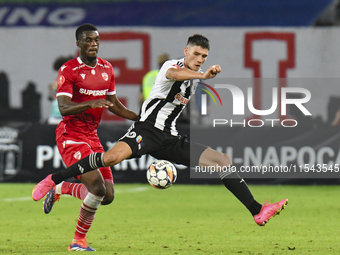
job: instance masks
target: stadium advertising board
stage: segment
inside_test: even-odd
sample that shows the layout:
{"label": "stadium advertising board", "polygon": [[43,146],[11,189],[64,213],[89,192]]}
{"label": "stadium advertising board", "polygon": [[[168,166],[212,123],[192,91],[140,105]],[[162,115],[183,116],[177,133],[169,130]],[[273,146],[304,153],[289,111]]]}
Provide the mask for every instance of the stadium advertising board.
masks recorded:
{"label": "stadium advertising board", "polygon": [[[179,125],[179,132],[185,134],[190,133],[192,139],[197,135],[204,138],[201,142],[221,152],[226,153],[230,156],[235,166],[239,169],[243,166],[241,175],[253,182],[262,183],[289,183],[320,182],[334,180],[340,176],[339,166],[340,158],[339,134],[338,128],[316,121],[306,120],[293,129],[284,129],[278,126],[274,127],[265,127],[257,129],[247,127],[221,128],[216,128],[212,136],[210,128],[199,127],[195,132],[186,125]],[[37,182],[42,179],[48,174],[64,168],[62,161],[55,142],[55,125],[23,123],[15,128],[17,134],[16,140],[11,142],[0,138],[0,149],[1,161],[0,170],[1,182]],[[135,182],[146,183],[146,171],[148,167],[155,159],[145,154],[142,158],[126,160],[112,167],[116,183]],[[124,135],[128,126],[124,125],[115,125],[114,130],[110,124],[101,124],[98,133],[105,150],[111,148],[118,139]],[[181,165],[177,165],[178,175],[176,183],[218,183],[219,179],[214,179],[213,173],[208,172],[203,175],[195,175],[194,168],[190,171]],[[14,127],[4,126],[0,130],[10,130]],[[293,178],[287,175],[285,171],[294,173]],[[15,157],[8,156],[11,152]],[[277,173],[283,171],[283,176]]]}

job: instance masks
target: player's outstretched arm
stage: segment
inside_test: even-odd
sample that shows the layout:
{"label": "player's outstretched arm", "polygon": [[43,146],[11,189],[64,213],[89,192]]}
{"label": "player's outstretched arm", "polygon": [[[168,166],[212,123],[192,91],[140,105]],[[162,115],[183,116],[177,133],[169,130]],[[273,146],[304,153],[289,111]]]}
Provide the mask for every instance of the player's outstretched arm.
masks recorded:
{"label": "player's outstretched arm", "polygon": [[131,111],[124,106],[119,100],[116,95],[109,95],[105,98],[109,101],[113,104],[113,105],[108,108],[111,112],[119,116],[127,119],[134,120],[134,121],[138,119],[138,115],[132,111]]}
{"label": "player's outstretched arm", "polygon": [[179,69],[173,68],[169,68],[166,73],[166,78],[171,79],[171,80],[182,81],[192,79],[207,79],[214,78],[217,74],[221,72],[221,67],[218,65],[212,65],[203,73],[193,71],[187,68],[177,68]]}
{"label": "player's outstretched arm", "polygon": [[64,116],[78,114],[87,110],[87,109],[94,108],[103,108],[101,107],[108,108],[114,105],[110,101],[103,99],[89,101],[85,101],[80,103],[73,102],[71,101],[71,97],[66,96],[62,95],[64,96],[58,96],[57,98],[58,102],[59,110],[62,116]]}

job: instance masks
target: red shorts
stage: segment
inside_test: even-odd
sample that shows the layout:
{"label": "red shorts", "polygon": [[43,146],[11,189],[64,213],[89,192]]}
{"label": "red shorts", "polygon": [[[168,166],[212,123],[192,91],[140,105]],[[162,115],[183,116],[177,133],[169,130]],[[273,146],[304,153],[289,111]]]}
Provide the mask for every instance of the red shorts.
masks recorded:
{"label": "red shorts", "polygon": [[[101,153],[105,152],[100,142],[99,137],[95,134],[90,136],[80,133],[65,131],[64,126],[62,124],[57,127],[56,136],[57,146],[61,156],[67,167],[75,163],[81,159],[95,152],[99,152]],[[112,172],[110,167],[101,167],[99,169],[102,175],[105,182],[109,182],[113,183],[113,177]],[[76,179],[80,179],[80,174]]]}

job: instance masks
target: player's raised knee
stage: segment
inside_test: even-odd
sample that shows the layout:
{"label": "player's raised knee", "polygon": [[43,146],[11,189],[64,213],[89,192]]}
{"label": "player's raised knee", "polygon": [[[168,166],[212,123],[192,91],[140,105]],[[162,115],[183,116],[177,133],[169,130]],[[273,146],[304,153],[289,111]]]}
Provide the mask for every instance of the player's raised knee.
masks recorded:
{"label": "player's raised knee", "polygon": [[102,202],[100,203],[103,205],[107,205],[112,203],[114,199],[114,194],[106,194]]}
{"label": "player's raised knee", "polygon": [[224,166],[228,166],[232,165],[232,162],[230,157],[226,154],[222,154],[221,159],[223,162],[221,165]]}
{"label": "player's raised knee", "polygon": [[95,195],[103,197],[104,195],[105,197],[106,192],[106,188],[104,184],[102,183],[97,182],[95,183],[89,187],[87,187],[89,192]]}
{"label": "player's raised knee", "polygon": [[105,165],[108,166],[112,166],[118,163],[119,163],[119,158],[118,153],[110,153],[110,151],[105,153],[103,158],[104,162]]}

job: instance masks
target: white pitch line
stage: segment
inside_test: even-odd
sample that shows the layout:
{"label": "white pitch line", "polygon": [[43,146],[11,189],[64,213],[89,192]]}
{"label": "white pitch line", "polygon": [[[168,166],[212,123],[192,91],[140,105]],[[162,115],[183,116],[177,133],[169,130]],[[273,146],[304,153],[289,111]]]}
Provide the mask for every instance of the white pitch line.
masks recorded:
{"label": "white pitch line", "polygon": [[115,193],[133,193],[138,192],[145,191],[149,189],[149,187],[136,187],[138,188],[123,189],[119,189],[115,190]]}
{"label": "white pitch line", "polygon": [[9,202],[22,201],[33,200],[32,197],[18,197],[16,198],[5,198],[1,200],[5,202]]}
{"label": "white pitch line", "polygon": [[[148,187],[136,187],[138,188],[123,189],[119,189],[115,190],[116,195],[117,194],[132,193],[145,191],[149,189]],[[3,198],[2,201],[5,202],[9,202],[24,201],[33,200],[32,197],[19,197],[15,198]],[[73,197],[71,196],[63,196],[66,197]]]}

